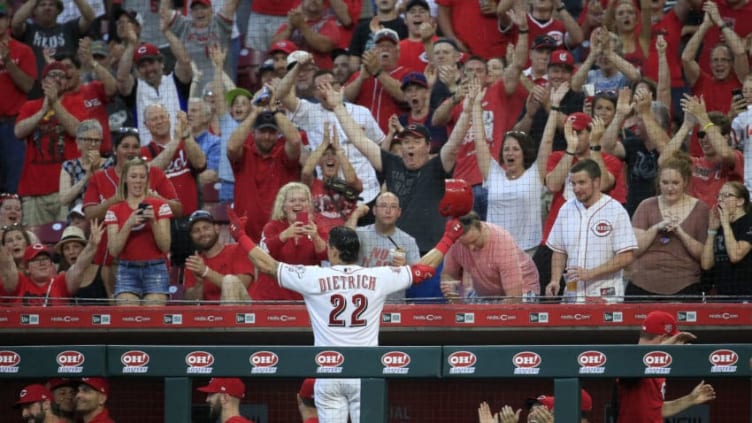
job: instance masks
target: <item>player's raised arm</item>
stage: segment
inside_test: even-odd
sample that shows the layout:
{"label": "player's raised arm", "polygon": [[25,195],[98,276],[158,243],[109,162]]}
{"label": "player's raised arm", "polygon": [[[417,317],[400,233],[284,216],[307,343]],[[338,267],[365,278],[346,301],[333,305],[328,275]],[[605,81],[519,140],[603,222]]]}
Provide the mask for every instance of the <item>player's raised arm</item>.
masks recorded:
{"label": "player's raised arm", "polygon": [[229,229],[231,234],[236,240],[241,248],[247,253],[250,260],[259,271],[276,277],[279,262],[254,243],[247,235],[244,230],[247,220],[247,216],[238,217],[233,208],[228,208],[227,213],[230,223]]}

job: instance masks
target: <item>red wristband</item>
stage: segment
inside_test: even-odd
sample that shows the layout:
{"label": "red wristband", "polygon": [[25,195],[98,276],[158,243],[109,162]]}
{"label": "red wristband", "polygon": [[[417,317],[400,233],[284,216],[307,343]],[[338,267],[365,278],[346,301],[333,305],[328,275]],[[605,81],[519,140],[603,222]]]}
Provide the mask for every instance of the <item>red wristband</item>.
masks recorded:
{"label": "red wristband", "polygon": [[248,253],[254,248],[257,246],[247,235],[242,235],[238,241],[238,243],[243,250],[247,253]]}
{"label": "red wristband", "polygon": [[446,236],[444,236],[440,240],[435,247],[435,249],[445,255],[450,247],[456,242],[452,240]]}

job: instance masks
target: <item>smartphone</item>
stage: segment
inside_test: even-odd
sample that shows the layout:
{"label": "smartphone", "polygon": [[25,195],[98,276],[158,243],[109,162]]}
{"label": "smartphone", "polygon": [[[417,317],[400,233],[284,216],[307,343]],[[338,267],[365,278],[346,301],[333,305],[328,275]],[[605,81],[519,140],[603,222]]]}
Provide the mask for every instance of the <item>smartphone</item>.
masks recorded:
{"label": "smartphone", "polygon": [[296,213],[296,221],[304,224],[308,224],[309,222],[309,215],[307,211],[301,211]]}
{"label": "smartphone", "polygon": [[150,204],[143,202],[138,204],[138,214],[143,214],[144,210],[148,208]]}
{"label": "smartphone", "polygon": [[732,96],[735,97],[743,98],[742,89],[740,88],[736,88],[732,90]]}

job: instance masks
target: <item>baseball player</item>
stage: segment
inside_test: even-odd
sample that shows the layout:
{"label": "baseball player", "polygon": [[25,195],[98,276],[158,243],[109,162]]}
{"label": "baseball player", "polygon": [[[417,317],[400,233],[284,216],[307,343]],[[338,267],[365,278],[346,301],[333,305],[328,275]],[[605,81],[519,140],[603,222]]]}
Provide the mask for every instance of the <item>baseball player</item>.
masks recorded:
{"label": "baseball player", "polygon": [[[462,226],[456,218],[447,222],[445,232],[439,243],[421,259],[421,263],[408,266],[363,268],[357,264],[360,246],[356,230],[343,226],[335,227],[330,232],[327,247],[328,260],[332,267],[292,265],[278,262],[255,244],[244,232],[245,222],[229,209],[230,232],[238,241],[258,270],[274,276],[281,287],[297,291],[303,295],[314,333],[315,346],[377,346],[381,313],[387,295],[432,277],[444,254],[462,233]],[[353,423],[360,423],[360,381],[356,379],[317,379],[314,391],[314,398],[320,421],[328,423],[347,423],[349,414]]]}
{"label": "baseball player", "polygon": [[197,388],[198,391],[207,393],[206,401],[210,407],[210,420],[214,422],[218,420],[222,423],[254,423],[240,415],[239,406],[241,399],[245,397],[245,393],[246,389],[244,383],[239,378],[212,378],[206,386]]}
{"label": "baseball player", "polygon": [[[671,417],[694,405],[705,403],[716,398],[716,393],[711,385],[700,382],[689,394],[671,401],[664,401],[666,382],[665,378],[643,378],[639,379],[618,379],[618,422],[662,423],[665,417]],[[653,311],[648,314],[643,323],[638,345],[668,345],[685,344],[696,339],[695,335],[689,332],[679,332],[676,321],[671,314],[661,311]]]}
{"label": "baseball player", "polygon": [[22,417],[25,422],[38,423],[45,423],[58,422],[58,418],[53,411],[53,395],[44,385],[38,384],[33,384],[25,387],[20,391],[18,400],[14,408],[20,408],[22,411]]}
{"label": "baseball player", "polygon": [[592,158],[580,161],[571,168],[570,173],[571,184],[576,198],[567,201],[560,210],[548,239],[547,246],[553,250],[551,262],[551,278],[546,290],[547,295],[554,296],[558,294],[561,278],[566,266],[567,286],[565,292],[565,300],[584,302],[586,297],[599,297],[612,301],[620,301],[624,295],[624,284],[622,278],[622,269],[633,261],[637,243],[628,214],[621,204],[608,195],[601,193],[600,186],[601,171],[599,166]]}

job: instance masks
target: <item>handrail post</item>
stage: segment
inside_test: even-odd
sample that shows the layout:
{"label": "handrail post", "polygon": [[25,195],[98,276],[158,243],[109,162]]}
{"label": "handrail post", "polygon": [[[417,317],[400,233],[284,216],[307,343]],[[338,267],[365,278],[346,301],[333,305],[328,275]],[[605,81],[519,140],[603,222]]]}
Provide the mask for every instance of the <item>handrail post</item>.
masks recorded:
{"label": "handrail post", "polygon": [[165,401],[164,414],[164,423],[183,423],[191,421],[191,390],[192,384],[190,379],[186,377],[166,377],[164,380],[164,397]]}
{"label": "handrail post", "polygon": [[570,422],[579,422],[581,413],[580,408],[580,386],[579,379],[575,378],[556,378],[554,382],[554,389],[555,403],[554,412],[557,421]]}
{"label": "handrail post", "polygon": [[386,423],[388,418],[389,412],[387,385],[387,380],[382,378],[361,378],[360,423]]}

